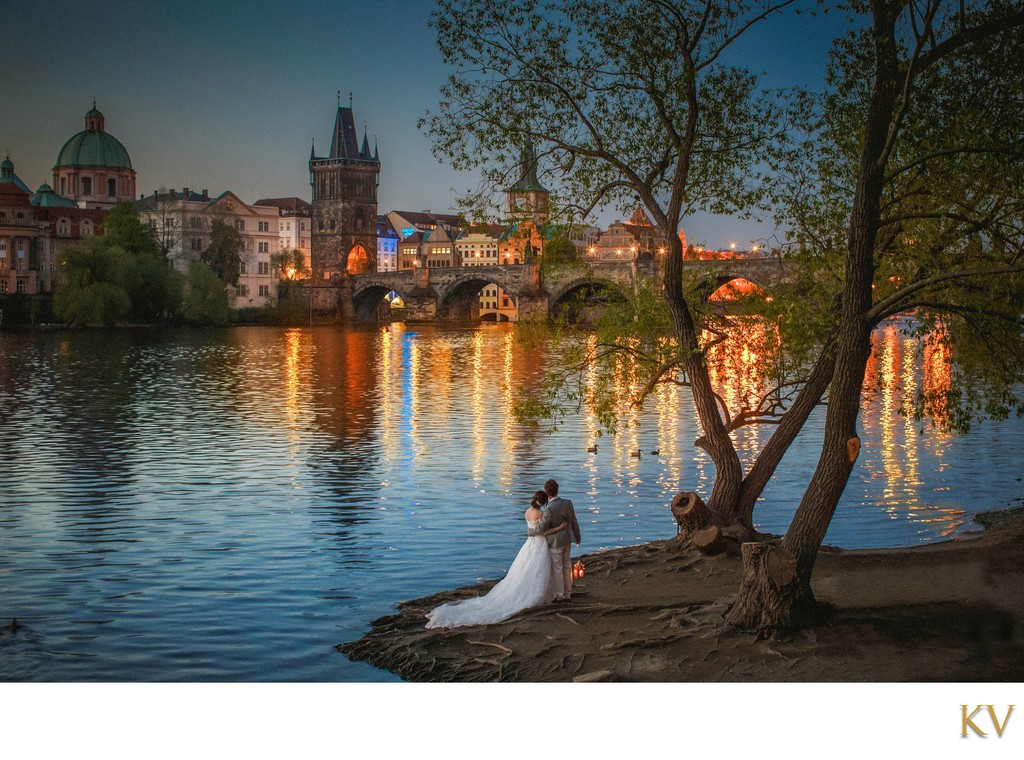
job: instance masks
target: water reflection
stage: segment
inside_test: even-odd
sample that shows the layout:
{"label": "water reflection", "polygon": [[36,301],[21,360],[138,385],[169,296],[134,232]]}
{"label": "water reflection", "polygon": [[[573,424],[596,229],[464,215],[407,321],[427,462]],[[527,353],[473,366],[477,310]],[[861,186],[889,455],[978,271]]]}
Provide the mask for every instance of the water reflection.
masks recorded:
{"label": "water reflection", "polygon": [[[598,422],[590,410],[569,418],[556,436],[534,435],[510,414],[519,391],[536,392],[545,372],[561,361],[557,345],[520,345],[508,324],[465,328],[393,325],[388,329],[240,329],[221,331],[0,333],[0,439],[6,485],[0,496],[0,585],[6,614],[27,623],[18,637],[0,637],[0,679],[115,680],[351,680],[387,678],[383,674],[335,655],[332,645],[361,635],[371,619],[390,612],[398,601],[502,574],[523,540],[522,513],[533,491],[553,475],[578,506],[587,552],[675,534],[667,505],[676,490],[710,490],[714,466],[693,443],[699,432],[688,389],[663,385],[642,411],[627,409],[620,435],[595,439]],[[905,394],[948,388],[948,356],[938,344],[920,354],[896,326],[878,333],[864,393],[863,455],[826,540],[846,547],[907,545],[956,533],[969,525],[964,508],[999,508],[1017,494],[1024,435],[1019,421],[983,426],[961,437],[898,415]],[[823,415],[813,415],[754,512],[762,529],[782,533],[817,460]],[[748,342],[716,353],[712,372],[724,398],[734,405],[763,391],[756,376],[762,337],[752,330]],[[738,451],[748,463],[773,428],[745,428],[735,434]],[[624,404],[637,378],[624,375],[619,386]]]}

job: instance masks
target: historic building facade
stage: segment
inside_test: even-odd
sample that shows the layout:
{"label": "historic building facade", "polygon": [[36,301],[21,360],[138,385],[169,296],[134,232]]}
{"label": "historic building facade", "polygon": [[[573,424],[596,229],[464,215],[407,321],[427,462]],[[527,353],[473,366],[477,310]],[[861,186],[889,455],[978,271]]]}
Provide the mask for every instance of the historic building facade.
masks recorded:
{"label": "historic building facade", "polygon": [[303,265],[302,271],[286,279],[307,279],[311,274],[311,225],[312,207],[309,202],[297,197],[260,199],[252,205],[258,207],[275,207],[279,214],[279,225],[280,250],[298,250],[302,257]]}
{"label": "historic building facade", "polygon": [[280,250],[280,215],[278,206],[247,204],[228,190],[212,199],[204,188],[200,193],[185,188],[179,192],[175,189],[155,192],[139,201],[138,206],[141,219],[150,225],[158,242],[168,258],[179,271],[186,273],[190,262],[197,260],[210,243],[213,221],[218,220],[236,229],[242,241],[240,276],[234,292],[236,307],[260,307],[277,302],[279,275],[271,265],[271,256]]}
{"label": "historic building facade", "polygon": [[313,147],[309,161],[309,171],[312,194],[311,268],[314,284],[337,280],[348,274],[371,272],[377,268],[377,189],[381,162],[376,147],[371,154],[365,132],[360,146],[357,136],[352,109],[338,105],[329,155],[318,158]]}
{"label": "historic building facade", "polygon": [[13,163],[8,156],[0,165],[0,294],[19,293],[31,295],[52,293],[58,286],[61,252],[65,246],[104,232],[102,226],[107,210],[79,208],[74,201],[58,196],[46,182],[32,195],[15,172]]}
{"label": "historic building facade", "polygon": [[85,129],[68,139],[60,149],[53,171],[53,189],[59,195],[70,199],[83,208],[99,208],[108,209],[122,201],[136,199],[136,173],[133,169],[128,152],[116,138],[106,132],[104,115],[94,105],[85,115]]}

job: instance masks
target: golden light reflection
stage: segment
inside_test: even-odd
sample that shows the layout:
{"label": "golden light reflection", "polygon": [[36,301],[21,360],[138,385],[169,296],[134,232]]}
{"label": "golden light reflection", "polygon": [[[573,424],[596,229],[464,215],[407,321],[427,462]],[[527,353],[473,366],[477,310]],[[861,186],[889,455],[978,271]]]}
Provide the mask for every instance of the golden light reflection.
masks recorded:
{"label": "golden light reflection", "polygon": [[947,335],[941,329],[925,341],[923,368],[923,388],[927,402],[926,411],[935,420],[938,432],[943,439],[948,439],[949,434],[947,429],[950,415],[948,395],[951,388],[952,357]]}
{"label": "golden light reflection", "polygon": [[404,325],[398,323],[381,332],[379,337],[381,362],[380,367],[381,378],[378,402],[380,410],[379,421],[383,461],[388,465],[392,465],[400,457],[400,434],[398,426],[398,411],[395,399],[400,386],[398,382],[401,363],[400,348],[404,331]]}
{"label": "golden light reflection", "polygon": [[410,409],[408,418],[410,443],[414,461],[422,457],[424,452],[424,443],[419,429],[420,415],[421,384],[420,380],[423,369],[423,361],[421,343],[413,336],[408,340],[409,364],[406,373],[408,380],[408,386],[403,390]]}
{"label": "golden light reflection", "polygon": [[487,428],[488,407],[486,397],[486,367],[490,365],[490,357],[485,355],[486,344],[484,333],[478,329],[473,335],[471,347],[470,399],[473,419],[471,427],[472,445],[472,463],[471,467],[473,481],[476,482],[482,479],[486,470],[488,451],[487,441],[484,432]]}
{"label": "golden light reflection", "polygon": [[883,330],[881,353],[879,364],[880,382],[880,414],[879,418],[880,448],[884,478],[883,496],[887,511],[891,511],[896,508],[895,500],[897,495],[896,486],[903,478],[900,459],[896,452],[896,422],[895,418],[900,402],[900,395],[897,385],[898,375],[896,370],[899,350],[898,337],[895,327],[890,325]]}

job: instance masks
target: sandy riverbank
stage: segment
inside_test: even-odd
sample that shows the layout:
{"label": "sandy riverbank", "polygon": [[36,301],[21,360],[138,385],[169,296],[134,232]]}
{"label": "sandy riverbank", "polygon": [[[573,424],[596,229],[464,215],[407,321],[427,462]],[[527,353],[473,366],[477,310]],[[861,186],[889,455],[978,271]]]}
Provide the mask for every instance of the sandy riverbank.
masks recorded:
{"label": "sandy riverbank", "polygon": [[818,559],[813,585],[817,598],[835,605],[837,611],[827,623],[775,640],[760,640],[727,627],[721,620],[739,586],[740,560],[735,557],[705,557],[667,540],[585,556],[587,572],[569,605],[542,605],[498,624],[442,630],[425,630],[425,613],[442,602],[484,593],[493,582],[401,603],[398,614],[379,618],[361,640],[339,645],[339,651],[414,681],[710,681],[761,682],[1024,681],[1024,508],[983,515],[978,532],[951,541],[907,549],[845,551],[825,548]]}

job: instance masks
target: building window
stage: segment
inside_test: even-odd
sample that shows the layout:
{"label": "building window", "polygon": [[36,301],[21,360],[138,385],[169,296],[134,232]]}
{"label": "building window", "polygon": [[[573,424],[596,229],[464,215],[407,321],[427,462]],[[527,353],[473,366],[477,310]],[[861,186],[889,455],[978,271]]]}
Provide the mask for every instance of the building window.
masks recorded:
{"label": "building window", "polygon": [[236,287],[236,294],[240,297],[246,297],[248,294],[248,286],[244,284],[238,284]]}
{"label": "building window", "polygon": [[269,242],[258,242],[258,252],[265,253],[269,252]]}
{"label": "building window", "polygon": [[507,297],[503,298],[503,307],[505,308],[509,307],[509,300]]}
{"label": "building window", "polygon": [[269,262],[261,261],[258,264],[258,274],[265,275],[270,273],[270,267]]}
{"label": "building window", "polygon": [[235,221],[235,225],[236,229],[240,231],[244,231],[245,227],[245,221],[240,219]]}
{"label": "building window", "polygon": [[92,182],[91,178],[87,177],[83,177],[81,180],[82,194],[87,196],[92,195]]}
{"label": "building window", "polygon": [[196,251],[201,250],[202,242],[200,238],[191,238],[191,250]]}
{"label": "building window", "polygon": [[0,293],[9,293],[9,288],[8,283],[6,279],[2,279],[4,280],[0,280]]}
{"label": "building window", "polygon": [[60,184],[60,188],[61,188],[60,192],[62,196],[67,194],[67,177],[61,177]]}
{"label": "building window", "polygon": [[247,274],[247,269],[245,260],[241,260],[239,264],[239,272],[241,276]]}
{"label": "building window", "polygon": [[108,187],[108,196],[112,197],[116,197],[117,194],[116,189],[116,179],[108,179],[107,185]]}
{"label": "building window", "polygon": [[25,294],[26,290],[26,284],[25,280],[18,279],[16,287],[17,293]]}
{"label": "building window", "polygon": [[199,217],[194,216],[190,218],[189,226],[193,228],[200,228],[203,226],[202,221],[203,220]]}
{"label": "building window", "polygon": [[269,231],[269,222],[264,221],[260,221],[258,224],[258,231],[265,232]]}
{"label": "building window", "polygon": [[259,285],[259,295],[265,297],[269,296],[269,285]]}

